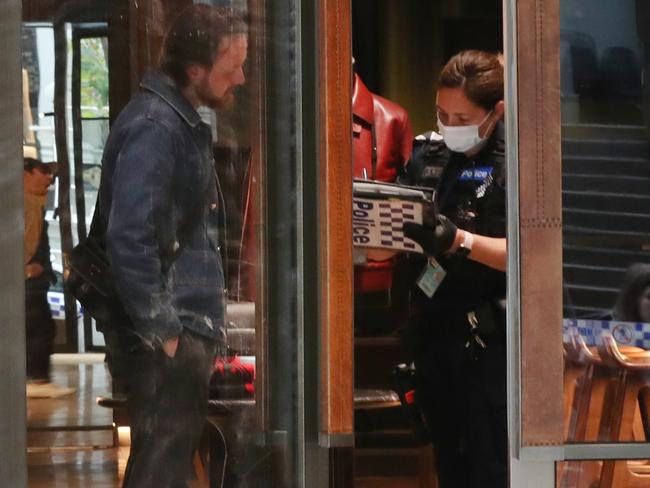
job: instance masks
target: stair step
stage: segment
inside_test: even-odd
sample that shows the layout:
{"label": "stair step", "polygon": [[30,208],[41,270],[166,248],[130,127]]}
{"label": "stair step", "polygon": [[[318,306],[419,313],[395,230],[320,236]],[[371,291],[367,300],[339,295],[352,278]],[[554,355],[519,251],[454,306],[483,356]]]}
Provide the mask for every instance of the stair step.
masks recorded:
{"label": "stair step", "polygon": [[567,190],[562,192],[563,200],[563,208],[568,209],[583,209],[587,210],[600,209],[605,209],[620,212],[650,214],[650,192],[645,195],[639,195],[627,193],[598,192],[588,191],[577,191]]}
{"label": "stair step", "polygon": [[589,124],[582,123],[578,124],[562,124],[562,136],[563,140],[608,140],[641,141],[647,139],[647,129],[643,126],[618,125],[606,124]]}
{"label": "stair step", "polygon": [[563,152],[562,163],[563,172],[568,173],[573,173],[609,175],[615,175],[622,174],[632,176],[650,177],[650,159],[639,157],[625,157],[613,155],[609,156],[599,156],[581,154],[571,155]]}
{"label": "stair step", "polygon": [[635,176],[607,175],[600,175],[573,173],[563,173],[562,184],[564,190],[573,191],[586,191],[599,192],[622,193],[628,193],[640,195],[647,195],[650,189],[650,178]]}
{"label": "stair step", "polygon": [[569,306],[565,301],[563,309],[563,316],[566,318],[602,319],[609,316],[611,314],[612,308],[603,308],[588,306]]}
{"label": "stair step", "polygon": [[610,232],[618,232],[626,234],[633,233],[640,235],[646,234],[650,237],[650,214],[596,210],[587,210],[581,209],[565,208],[563,211],[563,226],[576,229],[576,228],[592,230],[595,232],[601,231]]}
{"label": "stair step", "polygon": [[617,139],[614,134],[603,139],[562,139],[562,155],[584,155],[646,158],[650,157],[650,147],[647,140],[629,140]]}
{"label": "stair step", "polygon": [[650,252],[641,250],[631,250],[612,248],[602,249],[604,248],[564,245],[563,248],[564,261],[565,265],[602,266],[607,266],[620,269],[625,269],[631,264],[635,262],[650,262]]}
{"label": "stair step", "polygon": [[[569,305],[578,306],[598,308],[605,309],[610,308],[615,304],[618,293],[618,288],[587,286],[581,286],[565,283],[565,304]],[[571,298],[567,300],[566,294]]]}
{"label": "stair step", "polygon": [[614,268],[602,266],[587,266],[564,263],[563,270],[564,282],[576,285],[594,286],[616,288],[620,287],[625,272],[625,268]]}

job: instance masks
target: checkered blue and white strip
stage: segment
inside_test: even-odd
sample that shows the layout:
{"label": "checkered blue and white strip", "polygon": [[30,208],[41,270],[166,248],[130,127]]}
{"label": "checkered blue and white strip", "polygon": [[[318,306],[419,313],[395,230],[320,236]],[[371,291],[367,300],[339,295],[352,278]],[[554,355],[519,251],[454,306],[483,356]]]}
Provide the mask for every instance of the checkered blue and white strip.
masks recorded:
{"label": "checkered blue and white strip", "polygon": [[[53,320],[65,320],[65,308],[64,295],[61,293],[55,291],[51,291],[47,293],[47,298]],[[76,302],[77,310],[77,318],[81,318],[83,315],[83,310],[79,302]]]}
{"label": "checkered blue and white strip", "polygon": [[47,298],[50,308],[53,319],[58,320],[65,320],[65,306],[63,294],[51,292],[47,294]]}
{"label": "checkered blue and white strip", "polygon": [[570,328],[577,329],[580,334],[583,338],[587,346],[597,346],[600,342],[600,338],[604,332],[611,334],[618,344],[622,346],[634,346],[646,349],[650,349],[650,323],[639,323],[615,321],[594,320],[563,319],[563,331],[565,343],[570,341]]}

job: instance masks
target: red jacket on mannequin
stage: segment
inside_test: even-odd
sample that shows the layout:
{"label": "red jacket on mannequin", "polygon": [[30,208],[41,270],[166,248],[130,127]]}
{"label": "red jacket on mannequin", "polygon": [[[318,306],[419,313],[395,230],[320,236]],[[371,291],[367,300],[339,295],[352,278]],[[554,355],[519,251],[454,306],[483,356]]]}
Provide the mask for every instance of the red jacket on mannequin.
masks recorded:
{"label": "red jacket on mannequin", "polygon": [[[413,137],[411,125],[406,110],[398,105],[369,91],[358,75],[355,74],[353,94],[353,174],[355,178],[392,182],[396,180],[398,172],[410,157]],[[389,290],[392,282],[392,259],[386,259],[387,253],[380,251],[370,251],[367,264],[355,267],[355,292],[360,293],[383,291]]]}

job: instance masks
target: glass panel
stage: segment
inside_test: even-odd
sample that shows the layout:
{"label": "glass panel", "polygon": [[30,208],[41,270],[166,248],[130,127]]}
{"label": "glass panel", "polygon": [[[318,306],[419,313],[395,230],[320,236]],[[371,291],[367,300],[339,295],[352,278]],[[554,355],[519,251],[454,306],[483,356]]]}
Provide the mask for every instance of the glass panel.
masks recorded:
{"label": "glass panel", "polygon": [[640,486],[650,486],[650,459],[646,460],[590,461],[573,461],[557,463],[556,469],[557,488],[573,488],[599,486],[625,487]]}
{"label": "glass panel", "polygon": [[32,157],[37,157],[44,161],[52,161],[56,159],[54,131],[54,35],[52,26],[33,24],[26,24],[23,28],[23,103],[24,137],[25,155]]}
{"label": "glass panel", "polygon": [[[56,146],[54,135],[54,36],[52,26],[32,24],[26,24],[23,29],[23,147],[25,156],[37,158],[43,161],[56,161]],[[58,183],[55,179],[54,185],[49,186],[46,207],[46,219],[49,225],[48,227],[53,264],[58,271],[62,271],[62,263],[58,223],[55,219],[55,211],[58,199]]]}
{"label": "glass panel", "polygon": [[86,219],[89,226],[93,211],[101,176],[101,164],[103,148],[109,132],[109,119],[92,119],[88,120],[82,120],[82,150],[83,172],[83,184],[86,207]]}
{"label": "glass panel", "polygon": [[80,69],[81,87],[81,114],[82,118],[96,117],[109,117],[108,97],[109,85],[107,38],[98,38],[82,38],[80,41],[80,59],[81,65]]}
{"label": "glass panel", "polygon": [[649,442],[650,438],[649,421],[650,321],[650,150],[648,138],[650,123],[650,73],[650,5],[646,2],[603,0],[597,1],[561,0],[561,72],[563,187],[563,232],[565,387],[565,435],[568,443]]}
{"label": "glass panel", "polygon": [[[299,10],[293,0],[255,0],[199,2],[133,1],[81,4],[73,9],[25,3],[25,18],[57,20],[56,27],[26,24],[24,37],[26,102],[25,152],[47,161],[59,156],[69,182],[46,206],[46,219],[53,219],[57,203],[69,224],[62,237],[58,220],[50,226],[51,261],[58,284],[44,283],[38,294],[60,304],[76,276],[104,296],[114,297],[108,318],[86,300],[78,318],[96,317],[108,349],[106,358],[72,356],[72,366],[55,361],[41,379],[55,381],[52,391],[63,395],[67,419],[54,423],[55,400],[41,402],[43,417],[29,420],[28,428],[49,430],[42,436],[30,438],[30,449],[58,447],[77,456],[76,448],[112,450],[92,429],[114,420],[125,446],[109,451],[117,463],[78,456],[72,464],[50,459],[51,471],[30,464],[30,483],[45,484],[64,475],[67,483],[115,485],[127,475],[135,486],[161,486],[171,479],[180,487],[195,469],[201,482],[214,486],[300,486],[305,477],[304,336],[300,325],[301,301],[299,202],[314,208],[317,196],[300,194],[300,102]],[[61,240],[77,244],[98,208],[103,233],[91,235],[92,266],[84,268],[70,248],[61,253]],[[141,465],[135,455],[125,475],[129,446],[152,457]],[[42,335],[62,317],[44,311]],[[79,430],[73,446],[59,432],[72,427]],[[110,282],[91,281],[108,262]],[[211,4],[234,6],[238,11],[215,13]],[[88,463],[98,466],[97,478],[87,479]],[[142,434],[149,421],[155,423],[152,439]],[[317,327],[310,328],[311,343],[316,345]],[[310,301],[317,303],[317,290],[308,290]],[[96,396],[115,413],[95,405]],[[99,341],[93,320],[93,345]],[[166,445],[174,445],[174,452],[163,452]],[[40,358],[50,364],[47,350]],[[38,305],[28,301],[28,312]],[[153,396],[137,400],[146,391]]]}

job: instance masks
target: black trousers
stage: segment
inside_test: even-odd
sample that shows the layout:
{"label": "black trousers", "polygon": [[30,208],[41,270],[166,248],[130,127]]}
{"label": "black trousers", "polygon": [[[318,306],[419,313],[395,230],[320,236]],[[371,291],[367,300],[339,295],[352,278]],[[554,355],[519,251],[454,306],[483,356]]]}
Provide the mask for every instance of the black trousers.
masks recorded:
{"label": "black trousers", "polygon": [[126,393],[131,429],[131,449],[123,484],[123,488],[184,488],[193,475],[193,455],[198,446],[207,413],[208,389],[216,352],[216,343],[185,329],[180,336],[178,349],[174,358],[170,358],[159,348],[152,350],[146,347],[135,337],[104,332],[109,354],[109,367],[115,380],[122,384]]}
{"label": "black trousers", "polygon": [[50,374],[50,357],[52,353],[55,334],[55,325],[47,299],[47,289],[31,290],[27,287],[26,292],[26,335],[27,379],[32,380],[49,380]]}
{"label": "black trousers", "polygon": [[506,355],[505,338],[487,339],[487,348],[471,355],[465,344],[471,339],[466,314],[461,314],[442,317],[427,317],[426,321],[420,324],[422,342],[416,354],[417,382],[418,399],[424,411],[430,430],[440,488],[508,488],[508,457],[506,377]]}

